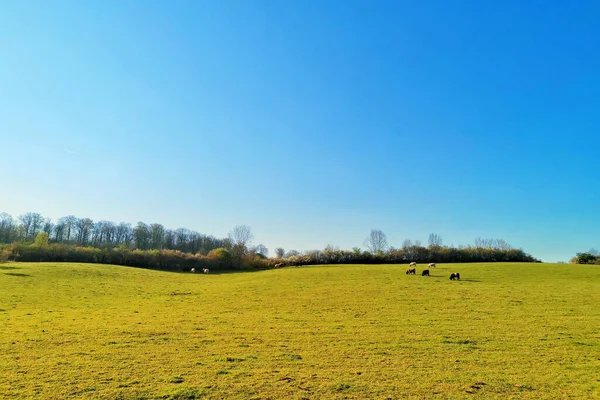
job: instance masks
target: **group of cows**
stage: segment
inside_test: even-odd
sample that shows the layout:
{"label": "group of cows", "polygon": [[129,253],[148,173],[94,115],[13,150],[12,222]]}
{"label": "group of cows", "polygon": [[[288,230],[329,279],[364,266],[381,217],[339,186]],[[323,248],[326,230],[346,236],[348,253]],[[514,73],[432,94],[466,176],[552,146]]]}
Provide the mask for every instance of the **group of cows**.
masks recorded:
{"label": "group of cows", "polygon": [[[416,262],[412,262],[409,264],[409,268],[406,272],[407,275],[412,274],[416,274],[416,267],[417,263]],[[460,273],[456,272],[450,274],[450,280],[460,280]],[[423,270],[421,275],[424,276],[430,276],[430,272],[429,269],[424,269],[426,270]],[[433,263],[429,263],[428,267],[431,268],[435,268],[437,264]]]}
{"label": "group of cows", "polygon": [[[410,268],[406,271],[406,274],[416,274],[416,267],[417,263],[412,261],[409,265]],[[450,274],[450,280],[460,280],[460,273],[456,272]],[[429,268],[422,271],[422,276],[430,276]],[[209,273],[209,268],[203,268],[202,271],[205,275]],[[429,263],[428,267],[432,268],[436,267],[436,263]],[[283,264],[277,264],[274,268],[280,268]],[[191,268],[190,272],[195,273],[197,269]]]}

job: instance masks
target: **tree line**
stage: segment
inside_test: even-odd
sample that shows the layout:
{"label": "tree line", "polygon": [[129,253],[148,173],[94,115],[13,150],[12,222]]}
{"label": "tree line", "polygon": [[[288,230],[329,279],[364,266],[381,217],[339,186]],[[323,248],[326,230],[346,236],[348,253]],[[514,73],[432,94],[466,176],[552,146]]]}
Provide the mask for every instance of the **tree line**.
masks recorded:
{"label": "tree line", "polygon": [[571,263],[580,264],[593,264],[600,265],[600,252],[595,249],[588,250],[590,251],[577,253],[575,257],[570,260]]}
{"label": "tree line", "polygon": [[429,235],[428,245],[424,246],[419,240],[413,241],[407,238],[399,249],[389,245],[385,233],[374,229],[370,233],[364,242],[365,250],[355,246],[352,250],[342,250],[330,245],[323,250],[316,250],[300,253],[292,251],[287,253],[279,262],[283,265],[338,264],[353,264],[408,263],[412,262],[425,263],[433,262],[440,263],[495,262],[541,262],[539,260],[519,249],[515,249],[503,239],[491,239],[477,238],[473,245],[459,246],[444,246],[441,236],[435,233]]}
{"label": "tree line", "polygon": [[4,212],[0,214],[0,243],[27,242],[32,242],[38,233],[46,232],[51,243],[61,243],[102,248],[110,248],[121,247],[144,250],[156,249],[160,250],[164,249],[177,250],[182,252],[207,254],[213,249],[232,246],[228,238],[221,239],[184,228],[174,229],[167,229],[161,224],[139,222],[135,225],[123,222],[117,223],[106,221],[94,221],[89,218],[78,218],[72,215],[63,217],[54,222],[38,213],[31,212],[19,215],[16,219]]}
{"label": "tree line", "polygon": [[181,271],[193,268],[232,269],[255,269],[288,266],[352,263],[369,264],[389,263],[430,262],[446,263],[455,262],[540,262],[520,249],[515,249],[502,239],[489,239],[477,238],[472,246],[444,246],[441,236],[435,233],[430,233],[427,247],[417,240],[406,239],[399,248],[390,246],[383,231],[373,229],[363,243],[365,250],[358,247],[346,251],[330,245],[324,249],[301,252],[276,247],[273,258],[268,258],[269,250],[261,244],[252,247],[253,235],[250,227],[243,225],[235,226],[226,238],[218,238],[182,228],[174,230],[165,229],[163,225],[139,222],[135,225],[105,221],[95,222],[88,218],[64,217],[54,223],[38,213],[26,213],[14,218],[6,213],[0,213],[0,259],[19,261],[92,262]]}

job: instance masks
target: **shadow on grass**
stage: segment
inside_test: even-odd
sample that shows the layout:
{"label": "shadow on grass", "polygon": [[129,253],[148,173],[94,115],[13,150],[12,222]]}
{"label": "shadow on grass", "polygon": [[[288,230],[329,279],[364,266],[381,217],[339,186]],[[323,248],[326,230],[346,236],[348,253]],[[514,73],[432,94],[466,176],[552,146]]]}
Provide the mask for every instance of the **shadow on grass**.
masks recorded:
{"label": "shadow on grass", "polygon": [[0,265],[0,270],[11,270],[20,269],[20,267],[10,266],[4,266]]}
{"label": "shadow on grass", "polygon": [[29,277],[32,275],[20,273],[14,273],[10,272],[8,273],[3,273],[6,275],[20,277]]}

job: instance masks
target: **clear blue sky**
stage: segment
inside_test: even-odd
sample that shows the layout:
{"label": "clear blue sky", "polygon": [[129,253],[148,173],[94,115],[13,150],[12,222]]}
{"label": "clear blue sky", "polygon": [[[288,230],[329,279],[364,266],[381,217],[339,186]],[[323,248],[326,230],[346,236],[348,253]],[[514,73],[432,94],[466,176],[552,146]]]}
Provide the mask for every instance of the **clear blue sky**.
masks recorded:
{"label": "clear blue sky", "polygon": [[361,245],[371,228],[382,229],[397,248],[405,238],[426,242],[430,231],[442,235],[445,244],[470,244],[477,236],[501,238],[546,261],[567,260],[577,252],[600,246],[600,2],[564,1],[216,1],[4,1],[0,10],[0,166],[3,170],[0,209],[14,215],[34,210],[54,219],[71,214],[96,220],[160,222],[168,228],[185,227],[223,238],[236,223],[252,226],[256,244],[303,251],[331,244],[345,248]]}

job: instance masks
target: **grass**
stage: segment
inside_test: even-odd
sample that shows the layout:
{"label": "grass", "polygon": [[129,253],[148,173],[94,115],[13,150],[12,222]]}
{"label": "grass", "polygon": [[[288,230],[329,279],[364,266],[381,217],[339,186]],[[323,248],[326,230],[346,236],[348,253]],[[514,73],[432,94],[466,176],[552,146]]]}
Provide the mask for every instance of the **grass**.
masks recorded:
{"label": "grass", "polygon": [[[73,398],[90,399],[354,399],[587,399],[600,398],[600,266],[537,264],[468,264],[438,265],[430,278],[405,274],[406,265],[317,266],[235,274],[181,274],[104,265],[55,263],[0,264],[0,399],[46,399]],[[452,271],[461,272],[462,281],[451,281],[447,278]]]}

